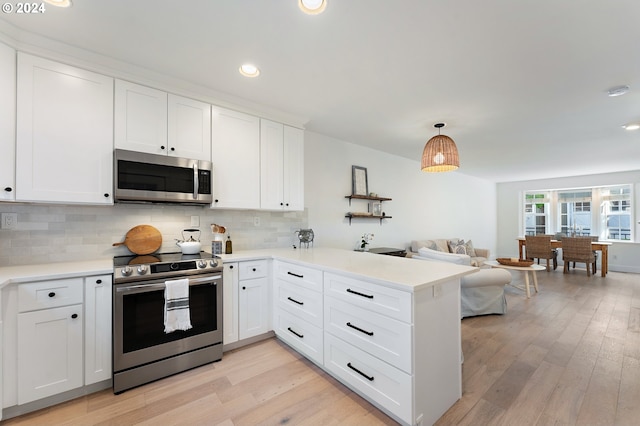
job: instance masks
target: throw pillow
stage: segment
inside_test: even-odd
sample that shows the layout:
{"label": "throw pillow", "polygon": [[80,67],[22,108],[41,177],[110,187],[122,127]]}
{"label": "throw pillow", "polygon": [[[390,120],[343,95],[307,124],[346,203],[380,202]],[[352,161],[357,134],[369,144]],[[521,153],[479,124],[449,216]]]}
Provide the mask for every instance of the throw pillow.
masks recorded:
{"label": "throw pillow", "polygon": [[450,240],[449,243],[449,249],[451,253],[460,254],[468,254],[466,248],[464,240],[460,239],[461,240]]}
{"label": "throw pillow", "polygon": [[467,254],[472,257],[476,257],[476,253],[474,248],[473,245],[472,240],[469,240],[465,242],[466,254]]}
{"label": "throw pillow", "polygon": [[436,250],[436,243],[432,240],[425,240],[421,241],[415,240],[411,242],[411,251],[416,252],[420,250],[418,249],[425,247],[429,249]]}

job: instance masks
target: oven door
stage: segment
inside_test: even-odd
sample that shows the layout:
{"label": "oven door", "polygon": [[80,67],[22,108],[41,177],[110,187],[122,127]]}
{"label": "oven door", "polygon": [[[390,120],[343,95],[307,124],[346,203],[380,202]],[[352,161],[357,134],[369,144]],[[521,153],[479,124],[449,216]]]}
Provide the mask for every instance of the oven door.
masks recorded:
{"label": "oven door", "polygon": [[217,344],[222,344],[222,274],[197,275],[189,278],[189,305],[192,328],[186,331],[164,332],[164,280],[156,280],[134,283],[116,284],[113,289],[113,351],[114,373],[151,362],[182,354],[194,350]]}

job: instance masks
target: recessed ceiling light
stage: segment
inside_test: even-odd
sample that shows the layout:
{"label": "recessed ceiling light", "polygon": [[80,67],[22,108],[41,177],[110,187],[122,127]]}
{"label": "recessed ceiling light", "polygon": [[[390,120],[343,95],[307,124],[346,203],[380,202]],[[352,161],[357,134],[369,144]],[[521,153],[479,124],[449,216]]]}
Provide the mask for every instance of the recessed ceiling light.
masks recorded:
{"label": "recessed ceiling light", "polygon": [[70,0],[43,0],[47,3],[58,7],[68,7],[72,6],[72,1]]}
{"label": "recessed ceiling light", "polygon": [[239,71],[241,74],[247,77],[257,77],[260,73],[260,71],[255,65],[251,64],[244,64],[240,66]]}
{"label": "recessed ceiling light", "polygon": [[304,13],[313,15],[322,13],[326,7],[327,0],[299,0],[298,3],[299,7]]}
{"label": "recessed ceiling light", "polygon": [[620,85],[622,86],[618,86],[610,88],[607,92],[608,96],[613,97],[620,96],[626,94],[630,89],[631,88],[627,85]]}
{"label": "recessed ceiling light", "polygon": [[640,124],[638,123],[631,123],[621,126],[626,130],[636,130],[640,129]]}

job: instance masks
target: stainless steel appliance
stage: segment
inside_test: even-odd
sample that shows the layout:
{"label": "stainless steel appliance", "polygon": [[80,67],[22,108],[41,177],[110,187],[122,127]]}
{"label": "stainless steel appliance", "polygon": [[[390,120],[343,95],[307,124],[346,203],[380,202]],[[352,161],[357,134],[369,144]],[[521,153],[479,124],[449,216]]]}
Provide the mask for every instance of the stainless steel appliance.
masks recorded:
{"label": "stainless steel appliance", "polygon": [[211,204],[213,199],[212,192],[212,165],[210,161],[196,160],[117,149],[114,152],[114,194],[116,202],[184,203],[188,204],[203,205]]}
{"label": "stainless steel appliance", "polygon": [[[114,258],[113,319],[113,391],[117,394],[134,387],[217,360],[222,359],[222,269],[222,262],[209,254],[203,252],[193,255],[184,255],[180,253],[157,254],[138,256],[120,256]],[[189,305],[192,328],[186,331],[164,332],[164,300],[165,280],[189,279]]]}

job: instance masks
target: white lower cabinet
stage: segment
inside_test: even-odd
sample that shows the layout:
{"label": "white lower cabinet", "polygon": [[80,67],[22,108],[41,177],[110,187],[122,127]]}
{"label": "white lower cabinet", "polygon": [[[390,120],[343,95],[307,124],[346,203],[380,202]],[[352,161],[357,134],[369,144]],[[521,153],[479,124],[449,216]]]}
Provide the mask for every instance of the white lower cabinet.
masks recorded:
{"label": "white lower cabinet", "polygon": [[271,322],[269,267],[269,260],[261,260],[224,263],[223,276],[223,344],[227,345],[234,342],[266,333],[272,329]]}
{"label": "white lower cabinet", "polygon": [[1,291],[8,303],[2,313],[5,330],[2,352],[6,368],[15,369],[15,373],[4,375],[3,380],[4,395],[3,407],[21,405],[110,379],[112,374],[111,355],[112,274],[83,277],[65,278],[9,285]]}
{"label": "white lower cabinet", "polygon": [[291,313],[284,309],[277,309],[274,318],[274,330],[280,339],[284,341],[306,357],[320,365],[323,363],[323,332],[321,327],[315,326],[296,315]]}
{"label": "white lower cabinet", "polygon": [[85,333],[84,338],[85,360],[85,375],[84,384],[87,385],[110,379],[112,374],[112,275],[85,277]]}
{"label": "white lower cabinet", "polygon": [[327,371],[334,375],[350,387],[358,391],[372,401],[383,407],[408,424],[412,424],[412,387],[413,377],[376,357],[336,337],[329,333],[325,333],[324,351],[325,367]]}
{"label": "white lower cabinet", "polygon": [[82,386],[83,382],[83,364],[82,360],[83,348],[83,313],[82,304],[74,305],[18,314],[17,326],[18,330],[18,404],[20,405]]}

